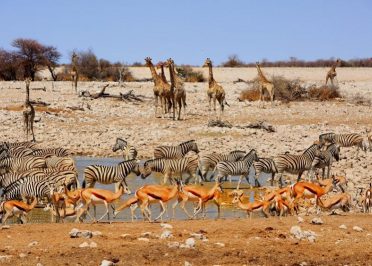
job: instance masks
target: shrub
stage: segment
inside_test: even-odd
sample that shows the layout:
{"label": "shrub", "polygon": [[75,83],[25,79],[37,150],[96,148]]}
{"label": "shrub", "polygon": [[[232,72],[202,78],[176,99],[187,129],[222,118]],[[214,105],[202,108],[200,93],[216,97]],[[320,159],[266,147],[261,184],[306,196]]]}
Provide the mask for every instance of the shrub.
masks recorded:
{"label": "shrub", "polygon": [[198,71],[194,71],[191,66],[183,66],[175,68],[180,76],[185,79],[186,82],[204,82],[205,80],[205,79],[202,72]]}
{"label": "shrub", "polygon": [[308,96],[310,99],[314,99],[322,101],[331,100],[337,98],[341,98],[338,87],[334,86],[329,86],[323,85],[319,87],[313,86],[311,86],[308,90]]}
{"label": "shrub", "polygon": [[248,89],[244,90],[241,92],[239,97],[238,100],[241,101],[247,100],[248,101],[255,101],[259,100],[260,94],[260,92],[258,88],[250,88],[252,89]]}
{"label": "shrub", "polygon": [[230,56],[229,56],[227,61],[223,63],[222,64],[223,67],[243,67],[247,65],[242,61],[239,59],[237,55],[232,55]]}

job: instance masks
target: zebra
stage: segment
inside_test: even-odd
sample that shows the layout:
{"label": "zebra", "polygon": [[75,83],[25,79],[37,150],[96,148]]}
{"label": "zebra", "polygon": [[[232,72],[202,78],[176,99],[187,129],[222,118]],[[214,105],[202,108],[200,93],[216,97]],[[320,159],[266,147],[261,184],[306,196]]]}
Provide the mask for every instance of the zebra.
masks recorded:
{"label": "zebra", "polygon": [[334,158],[338,162],[340,158],[340,148],[338,145],[334,144],[330,144],[326,149],[326,150],[320,152],[315,158],[312,164],[310,171],[310,173],[312,173],[314,168],[321,168],[322,170],[322,177],[324,180],[325,174],[325,169],[327,166],[327,178],[329,178],[330,174],[331,167]]}
{"label": "zebra", "polygon": [[278,171],[274,161],[272,158],[259,158],[257,161],[253,162],[253,166],[255,170],[255,186],[256,186],[260,187],[261,185],[258,180],[261,173],[271,173],[271,185],[273,185],[273,182],[275,175]]}
{"label": "zebra", "polygon": [[23,199],[32,197],[36,197],[39,199],[46,198],[50,199],[51,196],[54,190],[54,185],[55,185],[53,181],[47,180],[39,182],[37,182],[29,180],[19,184],[18,186],[15,186],[4,194],[4,200]]}
{"label": "zebra", "polygon": [[114,152],[115,152],[120,149],[121,150],[123,151],[124,158],[125,160],[129,160],[136,159],[138,154],[136,149],[135,148],[135,147],[128,145],[126,141],[120,138],[117,138],[115,143],[112,149],[113,151]]}
{"label": "zebra", "polygon": [[187,156],[183,158],[179,159],[164,159],[162,158],[152,159],[145,162],[143,167],[144,167],[140,178],[144,179],[149,176],[153,172],[158,172],[164,174],[163,184],[166,184],[169,179],[172,184],[174,180],[173,175],[178,174],[179,176],[179,180],[182,181],[182,174],[186,172],[189,176],[185,182],[186,184],[192,178],[194,178],[196,184],[198,180],[196,176],[196,171],[198,166],[198,162],[199,158],[198,155],[193,155],[191,156]]}
{"label": "zebra", "polygon": [[27,170],[34,168],[45,168],[46,166],[46,162],[44,157],[40,157],[28,156],[27,157],[17,158],[6,158],[0,161],[0,168],[4,168],[6,172],[17,172]]}
{"label": "zebra", "polygon": [[190,151],[194,151],[195,153],[199,153],[199,150],[197,144],[194,140],[190,140],[182,143],[176,146],[159,146],[155,148],[154,153],[154,159],[160,158],[171,159],[179,159],[183,157]]}
{"label": "zebra", "polygon": [[[204,182],[205,181],[207,180],[207,173],[211,168],[214,169],[214,168],[218,162],[223,161],[230,161],[232,162],[237,161],[244,157],[246,153],[245,151],[235,150],[227,154],[212,153],[201,156],[199,161],[198,172]],[[210,179],[211,180],[213,176],[211,176]]]}
{"label": "zebra", "polygon": [[33,155],[36,156],[40,156],[49,157],[53,156],[62,157],[66,157],[71,155],[71,153],[68,149],[60,148],[48,148],[44,149],[36,149],[33,151]]}
{"label": "zebra", "polygon": [[249,174],[250,168],[253,163],[253,162],[258,160],[258,157],[255,149],[252,149],[251,151],[244,156],[241,160],[234,162],[223,161],[218,163],[213,171],[218,173],[217,174],[215,181],[220,183],[223,177],[227,177],[229,175],[240,175],[238,184],[236,189],[238,190],[242,181],[242,178],[245,177],[248,183],[249,184],[250,184],[249,179]]}
{"label": "zebra", "polygon": [[3,194],[6,195],[10,193],[15,190],[19,190],[22,185],[26,183],[33,183],[35,184],[46,181],[52,182],[53,184],[54,189],[57,189],[64,186],[65,185],[68,187],[77,183],[77,173],[74,171],[63,171],[61,172],[49,175],[44,175],[26,176],[19,179],[13,183],[4,188]]}
{"label": "zebra", "polygon": [[0,161],[6,158],[7,158],[11,157],[9,155],[9,151],[5,149],[4,149],[0,151]]}
{"label": "zebra", "polygon": [[84,173],[84,180],[82,184],[82,188],[88,187],[86,188],[94,187],[96,182],[103,184],[109,184],[116,183],[115,190],[117,191],[120,184],[122,184],[125,190],[129,194],[131,193],[126,182],[126,177],[132,172],[138,176],[141,174],[139,170],[139,161],[133,160],[124,161],[115,166],[91,165],[85,168]]}
{"label": "zebra", "polygon": [[[285,153],[287,154],[282,154],[277,156],[273,159],[279,175],[280,187],[284,186],[283,185],[282,180],[282,176],[284,172],[288,172],[294,174],[298,174],[297,182],[301,177],[303,172],[310,169],[314,160],[316,155],[319,155],[320,151],[320,144],[313,144],[300,155],[296,155]],[[273,179],[271,182],[273,183]]]}
{"label": "zebra", "polygon": [[47,168],[52,168],[62,170],[74,170],[76,169],[74,159],[70,157],[59,157],[53,156],[45,159]]}
{"label": "zebra", "polygon": [[359,149],[366,151],[367,149],[366,145],[362,135],[356,133],[342,134],[329,133],[326,133],[319,135],[319,141],[321,145],[325,145],[327,143],[333,144],[332,143],[336,144],[341,147],[348,147],[357,146],[357,150],[356,157],[358,157],[359,151]]}
{"label": "zebra", "polygon": [[12,143],[8,142],[0,142],[0,149],[7,148],[5,149],[20,147],[28,148],[32,148],[37,145],[36,144],[36,143],[31,141],[27,141],[25,142],[16,142]]}
{"label": "zebra", "polygon": [[7,151],[8,156],[7,157],[19,158],[28,156],[32,156],[33,154],[33,150],[30,148],[26,148],[21,146],[19,147],[1,148],[0,149],[0,150]]}
{"label": "zebra", "polygon": [[7,187],[18,180],[25,177],[32,176],[45,176],[46,174],[42,171],[38,170],[37,172],[36,170],[31,173],[30,175],[30,171],[26,171],[19,173],[14,173],[10,172],[0,176],[0,187],[3,188]]}

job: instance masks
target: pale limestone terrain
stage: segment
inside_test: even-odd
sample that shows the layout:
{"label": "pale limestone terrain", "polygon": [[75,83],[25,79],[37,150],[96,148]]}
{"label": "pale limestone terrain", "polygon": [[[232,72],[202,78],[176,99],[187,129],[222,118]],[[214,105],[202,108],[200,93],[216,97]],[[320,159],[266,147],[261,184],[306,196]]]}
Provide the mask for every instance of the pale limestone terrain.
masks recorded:
{"label": "pale limestone terrain", "polygon": [[[206,83],[186,83],[188,109],[185,119],[181,121],[174,121],[169,118],[154,118],[153,82],[130,82],[120,86],[113,82],[106,91],[111,94],[117,94],[131,90],[146,97],[144,103],[128,103],[113,99],[98,99],[94,100],[76,96],[69,82],[57,82],[43,81],[31,83],[31,88],[46,87],[46,91],[38,90],[31,90],[31,99],[47,102],[49,107],[37,107],[35,130],[37,141],[44,147],[52,146],[69,148],[77,154],[93,156],[121,156],[112,152],[112,147],[117,137],[122,137],[138,149],[140,158],[152,158],[154,146],[161,145],[174,145],[194,138],[202,152],[227,152],[234,149],[247,150],[255,148],[260,157],[268,157],[288,151],[295,153],[301,152],[318,139],[318,135],[326,132],[349,133],[354,132],[366,135],[366,131],[372,128],[371,105],[355,105],[352,99],[357,94],[372,101],[372,68],[338,68],[338,81],[344,100],[328,102],[300,102],[282,103],[277,100],[272,108],[268,102],[263,110],[256,102],[239,102],[237,99],[241,91],[251,86],[245,83],[233,83],[236,79],[252,80],[256,75],[255,68],[215,68],[214,73],[215,79],[222,84],[225,89],[230,107],[226,107],[223,119],[233,124],[243,126],[259,120],[264,120],[276,127],[276,133],[268,133],[262,130],[230,128],[211,128],[207,126],[208,120],[215,118],[215,114],[208,111],[208,104],[206,100]],[[22,118],[20,107],[25,98],[25,86],[23,82],[0,82],[0,141],[24,141],[25,136],[22,130]],[[335,163],[334,172],[347,175],[350,180],[349,187],[365,185],[372,180],[372,153],[360,152],[360,159],[355,158],[356,148],[342,149],[342,161]],[[289,79],[299,79],[307,86],[314,84],[322,84],[327,68],[264,68],[266,76],[281,75]],[[79,82],[79,91],[86,90],[98,92],[106,83],[96,82]],[[149,68],[129,68],[136,79],[151,78]],[[84,111],[73,111],[67,107],[82,107]],[[207,69],[198,69],[206,75]]]}

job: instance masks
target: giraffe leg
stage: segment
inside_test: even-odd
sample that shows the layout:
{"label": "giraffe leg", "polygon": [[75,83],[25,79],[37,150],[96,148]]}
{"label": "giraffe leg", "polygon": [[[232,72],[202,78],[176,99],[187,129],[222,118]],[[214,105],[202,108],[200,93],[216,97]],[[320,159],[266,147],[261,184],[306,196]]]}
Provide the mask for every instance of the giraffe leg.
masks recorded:
{"label": "giraffe leg", "polygon": [[34,116],[31,116],[30,127],[30,129],[32,134],[33,142],[37,141],[35,139],[35,138],[33,126],[34,122]]}

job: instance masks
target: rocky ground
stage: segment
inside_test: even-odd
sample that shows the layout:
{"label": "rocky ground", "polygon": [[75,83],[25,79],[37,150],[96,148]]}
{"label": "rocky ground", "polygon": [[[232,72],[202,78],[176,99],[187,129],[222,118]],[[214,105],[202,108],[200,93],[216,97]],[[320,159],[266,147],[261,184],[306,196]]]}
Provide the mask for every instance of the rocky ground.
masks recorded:
{"label": "rocky ground", "polygon": [[99,265],[105,259],[108,266],[110,261],[122,265],[309,265],[372,265],[372,228],[370,215],[348,215],[339,216],[320,216],[320,224],[312,224],[314,217],[310,216],[299,217],[271,218],[236,219],[173,221],[166,224],[138,222],[130,223],[98,224],[53,224],[11,225],[9,229],[0,229],[0,265]]}

